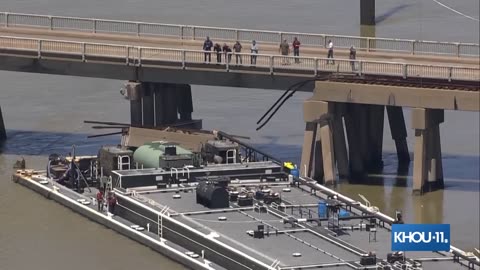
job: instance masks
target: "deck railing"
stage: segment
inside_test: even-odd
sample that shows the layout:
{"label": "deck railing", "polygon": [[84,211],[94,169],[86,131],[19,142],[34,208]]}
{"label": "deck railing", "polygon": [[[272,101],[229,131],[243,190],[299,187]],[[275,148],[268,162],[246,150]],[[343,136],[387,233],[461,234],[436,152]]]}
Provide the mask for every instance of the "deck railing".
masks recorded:
{"label": "deck railing", "polygon": [[415,40],[403,39],[363,37],[337,35],[258,30],[185,25],[153,23],[85,18],[28,14],[0,12],[0,27],[26,27],[43,28],[53,31],[58,30],[77,31],[97,33],[110,33],[140,36],[147,36],[170,37],[182,39],[201,40],[208,36],[215,40],[234,41],[248,41],[255,40],[261,43],[278,43],[285,39],[291,41],[297,36],[304,46],[326,48],[328,40],[332,40],[336,48],[348,48],[353,45],[359,50],[370,52],[386,52],[431,55],[438,55],[462,57],[480,57],[480,44]]}
{"label": "deck railing", "polygon": [[[201,50],[192,50],[165,48],[145,47],[111,44],[81,42],[0,36],[0,53],[12,55],[26,56],[38,58],[52,58],[79,61],[98,61],[106,63],[142,66],[163,66],[176,67],[180,69],[202,65],[202,68],[211,69],[215,71],[240,72],[254,66],[256,72],[274,75],[315,76],[321,73],[345,73],[375,75],[387,75],[408,78],[432,78],[436,79],[480,81],[480,69],[467,67],[411,64],[396,62],[368,61],[361,60],[317,58],[309,57],[300,57],[260,54],[221,54],[222,61],[217,63],[216,52],[207,53]],[[205,57],[209,53],[211,57],[211,62],[206,62]],[[231,58],[230,62],[225,60]],[[237,55],[239,61],[237,65]],[[256,63],[252,65],[254,59]],[[296,58],[299,62],[295,62]]]}

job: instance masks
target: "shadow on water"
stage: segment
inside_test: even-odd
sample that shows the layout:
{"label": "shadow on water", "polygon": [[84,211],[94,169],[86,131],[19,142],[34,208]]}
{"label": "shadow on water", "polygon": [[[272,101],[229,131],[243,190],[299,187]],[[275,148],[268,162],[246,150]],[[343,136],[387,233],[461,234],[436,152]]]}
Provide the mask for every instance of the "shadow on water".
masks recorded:
{"label": "shadow on water", "polygon": [[120,135],[92,138],[87,138],[87,136],[92,134],[80,133],[57,132],[41,131],[15,130],[7,130],[7,141],[0,145],[0,154],[24,156],[22,155],[48,155],[52,153],[57,153],[61,155],[64,155],[70,152],[72,145],[76,145],[76,152],[80,155],[94,154],[98,152],[99,146],[108,144],[113,145],[120,143]]}
{"label": "shadow on water", "polygon": [[411,4],[401,4],[403,5],[399,5],[388,10],[384,13],[378,16],[376,16],[375,21],[377,24],[382,22],[384,21],[393,15],[413,5]]}

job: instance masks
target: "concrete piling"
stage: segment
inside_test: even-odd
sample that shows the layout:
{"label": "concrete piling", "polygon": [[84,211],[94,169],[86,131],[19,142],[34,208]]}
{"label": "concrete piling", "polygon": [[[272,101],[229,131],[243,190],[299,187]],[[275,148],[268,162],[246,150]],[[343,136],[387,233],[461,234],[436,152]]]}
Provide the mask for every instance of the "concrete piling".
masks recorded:
{"label": "concrete piling", "polygon": [[346,108],[345,104],[337,104],[335,110],[335,114],[332,121],[333,131],[334,154],[338,171],[339,178],[348,178],[349,176],[348,154],[347,149],[345,137],[345,131],[342,117],[345,113],[344,107]]}
{"label": "concrete piling", "polygon": [[323,168],[324,178],[324,184],[329,185],[334,184],[336,176],[335,163],[334,146],[332,132],[332,123],[331,119],[327,119],[320,122],[318,125],[317,129],[319,129],[320,136],[321,140],[321,148]]}
{"label": "concrete piling", "polygon": [[368,149],[367,162],[366,167],[370,172],[379,170],[379,169],[383,168],[383,160],[382,156],[383,150],[383,142],[384,120],[384,106],[380,105],[368,105]]}
{"label": "concrete piling", "polygon": [[391,133],[392,138],[395,142],[397,153],[399,163],[410,163],[410,157],[406,137],[407,139],[407,134],[403,112],[402,107],[392,106],[386,106],[387,112]]}
{"label": "concrete piling", "polygon": [[300,171],[300,175],[303,177],[310,177],[312,168],[312,157],[315,150],[315,145],[314,141],[316,137],[317,124],[312,122],[307,122],[304,133],[304,141],[302,151]]}
{"label": "concrete piling", "polygon": [[360,24],[363,25],[375,25],[376,21],[375,20],[375,0],[360,0]]}
{"label": "concrete piling", "polygon": [[131,118],[131,124],[135,126],[158,127],[173,124],[179,124],[185,127],[196,129],[202,129],[202,124],[201,120],[192,120],[193,104],[191,92],[191,87],[188,85],[182,85],[163,83],[154,83],[129,81],[126,85],[128,99],[130,100]]}

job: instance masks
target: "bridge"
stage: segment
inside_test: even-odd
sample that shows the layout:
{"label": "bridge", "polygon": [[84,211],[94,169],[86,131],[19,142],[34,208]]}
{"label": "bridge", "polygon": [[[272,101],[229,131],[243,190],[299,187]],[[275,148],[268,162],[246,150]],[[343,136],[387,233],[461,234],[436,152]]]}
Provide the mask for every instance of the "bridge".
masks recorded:
{"label": "bridge", "polygon": [[[12,13],[0,13],[0,70],[127,80],[125,95],[130,99],[132,124],[140,126],[185,125],[200,127],[201,121],[192,120],[193,105],[190,84],[272,89],[285,89],[294,84],[304,82],[305,86],[299,91],[314,91],[313,97],[305,102],[305,141],[302,156],[302,175],[331,183],[335,181],[337,169],[340,177],[362,175],[381,164],[383,117],[386,107],[400,161],[410,161],[406,141],[406,130],[401,106],[414,107],[414,127],[419,135],[415,150],[414,173],[415,191],[425,192],[428,182],[443,183],[438,123],[443,122],[443,110],[479,110],[480,48],[479,44],[364,37],[182,25]],[[242,53],[222,54],[222,61],[216,63],[216,55],[212,52],[212,62],[206,62],[202,44],[207,35],[216,43],[228,43],[231,48],[236,40],[241,41],[243,48]],[[279,43],[286,39],[290,44],[295,36],[302,44],[299,57],[279,55]],[[326,58],[329,39],[335,44],[334,62]],[[258,54],[250,54],[250,42],[256,40],[260,48]],[[344,138],[343,121],[345,119],[349,147],[347,155],[346,141],[333,138]],[[356,60],[348,59],[349,49],[353,45],[357,50]],[[0,131],[3,125],[0,113]],[[365,148],[355,150],[360,144]]]}

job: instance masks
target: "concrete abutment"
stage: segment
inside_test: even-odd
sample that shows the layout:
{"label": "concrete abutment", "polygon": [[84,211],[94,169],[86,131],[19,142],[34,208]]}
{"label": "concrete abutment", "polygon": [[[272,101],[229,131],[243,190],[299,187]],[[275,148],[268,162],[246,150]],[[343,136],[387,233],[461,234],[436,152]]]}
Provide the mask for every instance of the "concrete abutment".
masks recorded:
{"label": "concrete abutment", "polygon": [[185,128],[202,129],[202,120],[192,120],[193,104],[190,85],[162,83],[140,82],[130,81],[126,83],[127,96],[130,101],[131,117],[131,125],[139,127],[141,126],[148,127],[159,127],[172,125]]}

